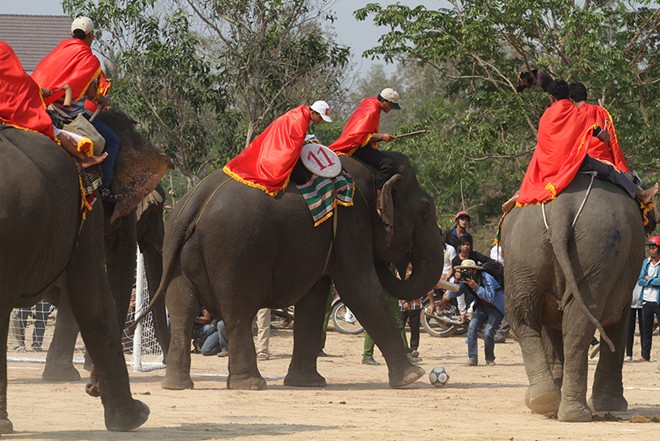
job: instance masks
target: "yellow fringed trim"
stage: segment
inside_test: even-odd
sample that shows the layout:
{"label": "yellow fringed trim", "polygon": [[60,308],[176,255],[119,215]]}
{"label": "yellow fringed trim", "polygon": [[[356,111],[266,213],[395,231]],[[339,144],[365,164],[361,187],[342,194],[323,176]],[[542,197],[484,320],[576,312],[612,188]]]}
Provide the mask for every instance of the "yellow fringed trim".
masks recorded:
{"label": "yellow fringed trim", "polygon": [[648,225],[649,221],[647,214],[652,210],[655,208],[655,204],[653,202],[647,203],[649,204],[644,204],[640,202],[640,208],[642,212],[643,222],[644,226]]}
{"label": "yellow fringed trim", "polygon": [[86,219],[86,212],[88,211],[92,211],[92,205],[87,201],[85,192],[82,180],[82,177],[79,176],[79,182],[81,197],[81,208],[80,208],[82,220],[85,221]]}
{"label": "yellow fringed trim", "polygon": [[85,94],[92,82],[96,81],[98,77],[102,70],[100,66],[99,66],[96,71],[95,73],[87,84],[85,88],[82,89],[82,91],[78,97],[73,99],[76,101],[80,101]]}
{"label": "yellow fringed trim", "polygon": [[325,221],[329,219],[334,215],[334,211],[332,211],[327,214],[321,219],[315,222],[314,227],[316,227],[321,224]]}
{"label": "yellow fringed trim", "polygon": [[92,140],[86,137],[82,137],[82,138],[78,140],[77,146],[77,150],[82,153],[89,157],[93,156],[93,152],[94,144]]}
{"label": "yellow fringed trim", "polygon": [[289,181],[290,177],[287,178],[283,186],[278,190],[274,192],[269,191],[267,188],[262,185],[249,181],[241,177],[232,171],[225,165],[222,170],[229,176],[239,182],[250,187],[256,188],[264,192],[269,196],[274,197],[280,192],[288,186]]}

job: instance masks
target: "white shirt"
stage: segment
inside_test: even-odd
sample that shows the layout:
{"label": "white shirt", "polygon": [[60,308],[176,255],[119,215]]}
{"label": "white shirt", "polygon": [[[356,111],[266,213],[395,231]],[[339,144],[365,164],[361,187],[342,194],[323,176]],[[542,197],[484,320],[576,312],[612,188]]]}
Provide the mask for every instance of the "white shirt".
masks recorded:
{"label": "white shirt", "polygon": [[495,245],[491,248],[490,253],[490,258],[500,263],[500,264],[504,264],[504,260],[502,252],[501,246]]}
{"label": "white shirt", "polygon": [[450,275],[451,267],[451,263],[456,255],[456,250],[452,245],[445,243],[444,258],[444,263],[442,273],[443,276],[447,276]]}

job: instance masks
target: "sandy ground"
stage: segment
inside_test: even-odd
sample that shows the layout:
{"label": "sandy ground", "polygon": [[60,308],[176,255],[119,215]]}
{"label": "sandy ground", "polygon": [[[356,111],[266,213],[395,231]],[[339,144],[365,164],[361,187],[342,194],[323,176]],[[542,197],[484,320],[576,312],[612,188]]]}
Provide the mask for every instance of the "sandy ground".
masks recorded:
{"label": "sandy ground", "polygon": [[[151,416],[145,425],[132,433],[113,433],[105,431],[101,401],[84,395],[83,383],[44,383],[41,379],[42,365],[10,362],[9,367],[9,413],[16,432],[2,438],[20,440],[258,440],[267,439],[306,440],[424,440],[428,439],[471,440],[657,440],[660,423],[632,423],[632,415],[660,418],[660,364],[632,362],[624,364],[624,385],[630,411],[614,414],[616,421],[581,423],[566,423],[530,413],[523,402],[527,382],[518,344],[514,341],[496,345],[497,366],[463,367],[466,357],[465,337],[436,338],[422,333],[420,351],[421,365],[427,372],[438,364],[446,367],[452,377],[444,388],[433,388],[426,375],[406,389],[396,390],[388,388],[386,366],[367,366],[360,363],[363,337],[329,332],[326,352],[332,356],[318,359],[318,371],[327,378],[328,387],[320,389],[301,389],[282,386],[292,348],[292,330],[275,330],[271,342],[272,359],[260,362],[259,369],[268,379],[268,389],[264,391],[231,391],[226,389],[227,359],[193,354],[194,390],[170,391],[159,388],[164,371],[130,374],[133,395],[151,406]],[[660,337],[656,336],[652,358],[660,360]],[[590,377],[597,359],[590,361]],[[639,358],[639,344],[636,340],[635,356]],[[378,351],[375,358],[383,361]]]}

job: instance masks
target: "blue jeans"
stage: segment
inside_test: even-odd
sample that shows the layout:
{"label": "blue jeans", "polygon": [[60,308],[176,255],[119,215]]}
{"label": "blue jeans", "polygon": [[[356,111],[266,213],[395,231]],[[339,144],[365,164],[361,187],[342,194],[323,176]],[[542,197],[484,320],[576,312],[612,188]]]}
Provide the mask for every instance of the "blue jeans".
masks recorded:
{"label": "blue jeans", "polygon": [[228,349],[228,338],[226,328],[224,321],[221,320],[217,322],[217,329],[210,335],[206,339],[201,347],[200,352],[204,355],[214,355],[218,353],[223,349]]}
{"label": "blue jeans", "polygon": [[494,336],[503,318],[503,314],[495,307],[489,307],[479,304],[473,312],[473,316],[469,324],[468,331],[468,356],[470,360],[478,360],[478,331],[482,324],[485,323],[484,332],[485,354],[486,362],[495,361],[494,350],[495,343]]}
{"label": "blue jeans", "polygon": [[97,118],[91,123],[105,140],[106,142],[103,152],[108,154],[107,158],[101,163],[102,175],[102,182],[100,188],[102,190],[109,187],[113,177],[113,173],[118,154],[120,143],[119,139],[115,132],[108,126]]}

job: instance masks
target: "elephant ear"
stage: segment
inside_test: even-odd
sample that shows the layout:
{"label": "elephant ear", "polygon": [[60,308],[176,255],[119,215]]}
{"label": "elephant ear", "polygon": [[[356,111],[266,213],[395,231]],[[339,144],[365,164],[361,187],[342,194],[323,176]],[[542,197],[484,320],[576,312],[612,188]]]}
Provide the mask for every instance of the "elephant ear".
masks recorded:
{"label": "elephant ear", "polygon": [[377,211],[385,227],[386,233],[386,245],[389,246],[393,238],[394,232],[394,203],[393,194],[398,182],[402,179],[402,175],[398,174],[394,174],[384,185],[377,202]]}

